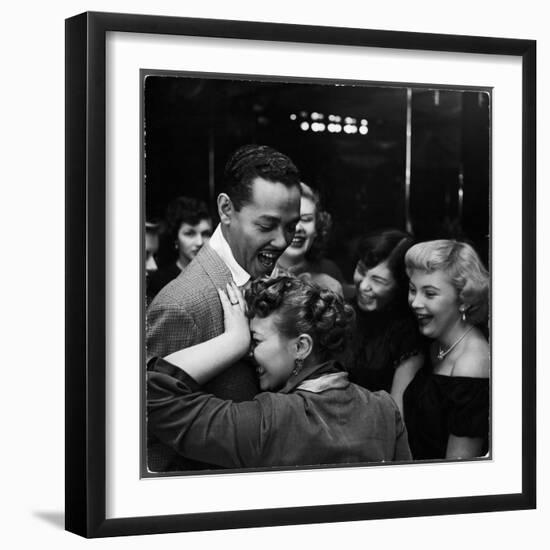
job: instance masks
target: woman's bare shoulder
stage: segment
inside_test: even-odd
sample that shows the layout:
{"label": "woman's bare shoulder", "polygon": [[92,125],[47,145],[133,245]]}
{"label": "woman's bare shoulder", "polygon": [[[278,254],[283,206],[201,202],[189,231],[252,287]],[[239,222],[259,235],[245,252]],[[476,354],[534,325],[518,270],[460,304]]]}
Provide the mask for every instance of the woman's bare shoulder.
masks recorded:
{"label": "woman's bare shoulder", "polygon": [[490,355],[488,343],[481,337],[474,337],[469,340],[461,353],[455,361],[451,376],[457,376],[477,378],[488,378],[490,375]]}

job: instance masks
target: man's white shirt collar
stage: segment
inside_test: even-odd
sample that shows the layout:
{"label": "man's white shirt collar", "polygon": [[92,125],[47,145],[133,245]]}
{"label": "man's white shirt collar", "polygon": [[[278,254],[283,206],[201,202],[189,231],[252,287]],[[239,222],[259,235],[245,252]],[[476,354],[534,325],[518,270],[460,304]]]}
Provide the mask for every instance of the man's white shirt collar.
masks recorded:
{"label": "man's white shirt collar", "polygon": [[211,248],[217,253],[228,268],[236,285],[240,287],[246,284],[251,278],[249,273],[245,271],[235,259],[231,249],[222,232],[221,228],[221,224],[218,224],[208,243]]}

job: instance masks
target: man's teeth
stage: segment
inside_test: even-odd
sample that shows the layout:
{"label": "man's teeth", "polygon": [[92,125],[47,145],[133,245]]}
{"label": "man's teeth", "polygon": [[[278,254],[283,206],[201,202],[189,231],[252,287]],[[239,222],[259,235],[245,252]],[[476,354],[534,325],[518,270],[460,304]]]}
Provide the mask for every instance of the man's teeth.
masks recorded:
{"label": "man's teeth", "polygon": [[269,264],[275,263],[278,257],[278,255],[274,253],[270,252],[263,252],[258,254],[258,258],[262,263]]}

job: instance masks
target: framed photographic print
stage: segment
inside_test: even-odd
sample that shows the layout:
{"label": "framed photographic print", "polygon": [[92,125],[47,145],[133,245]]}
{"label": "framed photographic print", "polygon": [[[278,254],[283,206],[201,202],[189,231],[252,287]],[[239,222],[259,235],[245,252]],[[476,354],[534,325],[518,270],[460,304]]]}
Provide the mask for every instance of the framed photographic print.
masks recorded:
{"label": "framed photographic print", "polygon": [[[66,21],[66,195],[67,199],[66,528],[82,536],[94,537],[535,508],[535,41],[85,12]],[[419,243],[433,242],[472,251],[461,288],[449,286],[454,306],[440,305],[445,292],[413,262]],[[287,335],[298,317],[285,317],[284,347],[267,348],[280,337],[286,299],[309,320],[309,328]],[[437,426],[426,426],[426,385],[447,399],[438,405]],[[399,276],[393,252],[376,256],[368,247],[393,238],[400,251]],[[387,320],[398,294],[404,305],[397,324]],[[245,393],[234,368],[240,360],[251,385]],[[252,338],[245,326],[242,300],[248,301]],[[242,291],[231,288],[218,296],[218,289],[232,280]],[[486,358],[482,362],[460,360],[474,353]],[[354,331],[362,336],[347,345],[344,338]]]}

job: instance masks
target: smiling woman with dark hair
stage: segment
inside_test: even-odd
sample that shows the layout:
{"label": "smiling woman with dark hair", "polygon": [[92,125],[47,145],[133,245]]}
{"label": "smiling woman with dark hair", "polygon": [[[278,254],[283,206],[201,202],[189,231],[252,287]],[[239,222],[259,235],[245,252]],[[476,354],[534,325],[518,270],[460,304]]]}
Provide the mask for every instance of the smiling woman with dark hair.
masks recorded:
{"label": "smiling woman with dark hair", "polygon": [[[236,285],[228,285],[226,293],[219,291],[224,312],[225,332],[214,339],[151,362],[148,374],[148,428],[154,435],[181,455],[218,466],[235,468],[378,462],[410,459],[406,433],[398,408],[386,392],[372,393],[349,382],[347,374],[335,358],[345,347],[354,316],[353,311],[337,294],[297,278],[284,276],[261,279],[253,283],[246,296],[250,326],[245,311],[245,302]],[[247,352],[255,364],[261,391],[253,400],[238,403],[218,398],[203,391],[200,386]]]}
{"label": "smiling woman with dark hair", "polygon": [[174,257],[172,262],[162,267],[151,276],[147,285],[147,294],[149,301],[167,284],[176,277],[184,270],[210,238],[213,232],[212,217],[207,206],[204,202],[194,198],[181,196],[170,202],[166,210],[166,220],[167,236],[169,243],[169,248],[173,250]]}
{"label": "smiling woman with dark hair", "polygon": [[402,411],[402,393],[423,363],[423,343],[414,319],[408,307],[407,300],[408,281],[404,265],[405,252],[413,245],[413,239],[408,233],[392,229],[369,234],[360,241],[358,259],[354,275],[354,281],[356,288],[356,300],[355,307],[357,314],[356,336],[351,350],[353,354],[350,376],[352,381],[374,391],[383,389],[389,391]]}

